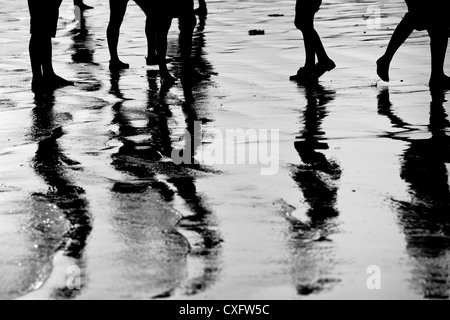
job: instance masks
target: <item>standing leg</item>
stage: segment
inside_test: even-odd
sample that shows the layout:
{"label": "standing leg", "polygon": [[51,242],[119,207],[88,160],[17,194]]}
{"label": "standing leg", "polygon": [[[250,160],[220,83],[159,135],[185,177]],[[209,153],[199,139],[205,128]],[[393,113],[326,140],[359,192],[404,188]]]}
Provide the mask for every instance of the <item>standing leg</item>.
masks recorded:
{"label": "standing leg", "polygon": [[157,32],[156,37],[157,55],[159,67],[160,71],[161,81],[164,86],[170,86],[175,82],[175,78],[172,76],[168,70],[166,62],[166,56],[168,43],[167,38],[170,27],[171,28],[172,18],[164,13],[157,21]]}
{"label": "standing leg", "polygon": [[28,2],[30,11],[31,21],[31,31],[32,35],[30,41],[30,59],[32,67],[33,76],[32,87],[32,91],[41,91],[45,87],[49,89],[54,89],[66,86],[73,85],[73,82],[64,79],[56,75],[53,68],[52,57],[52,39],[56,34],[59,14],[59,10],[62,0],[58,0],[48,1],[44,4],[29,0]]}
{"label": "standing leg", "polygon": [[184,13],[180,16],[179,21],[180,37],[179,37],[181,53],[182,63],[182,77],[181,81],[186,102],[190,102],[194,101],[194,98],[192,90],[192,86],[194,81],[198,81],[209,78],[208,77],[194,70],[192,59],[193,31],[196,25],[196,19],[192,2],[192,7],[182,11]]}
{"label": "standing leg", "polygon": [[318,80],[323,74],[336,68],[336,65],[333,60],[330,59],[327,53],[320,37],[318,33],[314,27],[314,19],[312,22],[312,29],[308,31],[310,39],[311,44],[314,48],[315,53],[317,56],[318,64],[314,67],[314,71],[311,77],[314,82]]}
{"label": "standing leg", "polygon": [[315,62],[316,57],[312,38],[311,34],[314,29],[313,27],[314,13],[304,9],[299,6],[298,1],[296,11],[295,24],[296,28],[302,32],[305,51],[305,62],[304,66],[300,68],[297,72],[297,74],[290,77],[290,80],[295,81],[304,82],[308,82],[314,70]]}
{"label": "standing leg", "polygon": [[305,63],[304,68],[312,70],[315,65],[316,54],[315,50],[314,41],[315,34],[314,25],[314,12],[305,12],[299,13],[298,11],[296,15],[295,26],[302,32],[303,36],[305,52]]}
{"label": "standing leg", "polygon": [[[321,4],[320,0],[307,3],[297,0],[295,26],[302,32],[303,36],[305,51],[305,65],[297,71],[297,75],[291,77],[291,80],[306,82],[316,82],[326,71],[330,71],[336,67],[335,63],[328,57],[319,35],[314,27],[314,20],[316,12],[319,10]],[[316,54],[318,59],[318,63],[316,67]]]}
{"label": "standing leg", "polygon": [[44,40],[45,31],[43,28],[43,14],[46,8],[42,8],[37,2],[32,0],[28,0],[28,4],[30,16],[30,33],[31,33],[29,45],[29,53],[33,79],[32,80],[32,91],[36,93],[41,92],[44,88],[44,82],[42,70],[42,44]]}
{"label": "standing leg", "polygon": [[187,13],[182,15],[179,19],[180,38],[179,36],[181,54],[182,64],[182,70],[184,78],[188,78],[192,76],[193,67],[192,64],[192,50],[193,34],[196,23],[195,15],[192,10],[191,13]]}
{"label": "standing leg", "polygon": [[146,15],[146,21],[145,30],[147,41],[147,49],[146,64],[150,66],[151,65],[157,65],[158,63],[157,55],[156,50],[157,45],[156,44],[157,40],[158,22],[159,16],[158,16],[161,12],[160,6],[152,1],[146,0],[134,0]]}
{"label": "standing leg", "polygon": [[389,82],[389,70],[391,62],[394,56],[403,43],[407,40],[414,30],[414,22],[411,14],[407,13],[397,27],[392,36],[389,43],[385,53],[377,62],[377,73],[380,78],[384,81]]}
{"label": "standing leg", "polygon": [[[146,64],[149,66],[159,65],[157,50],[157,45],[158,19],[157,14],[147,14],[146,27],[147,47],[147,51]],[[168,31],[167,25],[172,23],[166,22],[166,26],[162,27],[162,35],[165,39],[163,45],[165,53],[167,53],[167,37]],[[170,63],[173,59],[165,57],[165,64]],[[169,27],[170,30],[170,24]]]}
{"label": "standing leg", "polygon": [[43,76],[42,71],[42,57],[41,52],[42,38],[38,35],[32,34],[30,38],[29,48],[29,52],[32,72],[33,77],[32,84],[32,92],[39,92],[43,90],[44,84]]}
{"label": "standing leg", "polygon": [[151,14],[147,14],[146,25],[146,29],[145,29],[147,41],[147,51],[146,64],[149,65],[154,65],[158,64],[156,44],[157,38],[157,19],[154,15],[152,18]]}
{"label": "standing leg", "polygon": [[448,26],[439,23],[437,24],[433,24],[428,30],[431,40],[430,47],[431,45],[432,67],[430,85],[430,89],[450,89],[450,77],[446,76],[444,72],[444,66],[445,60],[448,44]]}
{"label": "standing leg", "polygon": [[128,0],[110,0],[110,20],[107,29],[107,38],[110,55],[110,70],[115,70],[128,69],[130,65],[120,61],[118,54],[118,46],[120,34],[120,28],[122,24],[126,11]]}
{"label": "standing leg", "polygon": [[45,85],[50,89],[55,89],[63,87],[70,86],[74,85],[74,83],[70,81],[64,79],[56,74],[53,67],[52,58],[52,39],[50,36],[46,36],[41,39],[41,59],[43,75],[45,81]]}

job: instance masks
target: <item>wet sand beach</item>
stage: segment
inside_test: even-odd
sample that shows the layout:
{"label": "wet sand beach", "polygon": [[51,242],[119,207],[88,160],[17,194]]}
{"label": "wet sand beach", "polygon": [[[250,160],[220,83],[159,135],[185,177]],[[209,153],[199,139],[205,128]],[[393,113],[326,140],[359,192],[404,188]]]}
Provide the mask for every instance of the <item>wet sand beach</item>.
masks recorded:
{"label": "wet sand beach", "polygon": [[[194,35],[193,66],[211,79],[197,81],[192,88],[195,101],[187,104],[180,81],[168,90],[161,89],[158,68],[145,66],[146,42],[144,30],[145,16],[135,4],[130,2],[118,50],[131,69],[112,74],[108,69],[109,56],[106,39],[109,10],[107,1],[88,1],[96,8],[85,12],[87,34],[71,32],[75,26],[72,1],[62,2],[58,32],[53,44],[54,62],[57,73],[77,83],[38,100],[30,91],[31,75],[28,52],[29,16],[25,1],[0,0],[0,269],[0,299],[239,299],[448,299],[450,295],[450,200],[449,175],[450,147],[447,93],[430,93],[428,86],[430,71],[429,37],[426,32],[417,32],[403,45],[392,63],[390,84],[377,79],[375,61],[383,54],[394,29],[406,11],[405,1],[324,1],[316,19],[316,27],[338,68],[322,77],[319,86],[308,89],[288,80],[304,62],[302,35],[293,25],[295,1],[208,0],[209,16],[198,22]],[[263,132],[279,132],[279,143],[266,150],[270,163],[259,157],[257,164],[208,163],[176,165],[171,159],[172,150],[195,144],[195,159],[205,159],[215,150],[224,150],[224,157],[234,151],[226,148],[226,130],[252,130],[258,134],[238,145],[246,150],[259,150],[268,137]],[[177,24],[175,20],[169,35],[169,55],[175,59],[169,67],[175,75],[180,76]],[[381,288],[370,290],[373,271],[380,274]],[[379,10],[381,24],[374,30],[370,13]],[[273,164],[277,174],[260,174]],[[249,36],[249,30],[265,30],[263,35]]]}

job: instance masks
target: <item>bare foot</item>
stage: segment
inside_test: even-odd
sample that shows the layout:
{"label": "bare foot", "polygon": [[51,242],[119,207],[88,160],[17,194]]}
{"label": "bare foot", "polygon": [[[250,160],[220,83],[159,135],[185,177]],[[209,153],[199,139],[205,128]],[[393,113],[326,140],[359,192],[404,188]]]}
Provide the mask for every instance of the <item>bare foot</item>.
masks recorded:
{"label": "bare foot", "polygon": [[302,67],[296,72],[298,73],[290,77],[290,80],[293,81],[302,82],[306,82],[310,80],[313,74],[314,69],[311,67]]}
{"label": "bare foot", "polygon": [[45,79],[49,88],[52,89],[56,89],[69,86],[74,86],[74,82],[64,79],[56,74],[52,76]]}
{"label": "bare foot", "polygon": [[42,77],[37,77],[33,78],[31,85],[31,91],[37,94],[42,93],[45,89],[45,83],[43,77],[41,76]]}
{"label": "bare foot", "polygon": [[447,75],[443,75],[439,77],[431,77],[429,85],[430,89],[435,90],[450,90],[450,77],[446,76]]}
{"label": "bare foot", "polygon": [[336,68],[336,66],[335,62],[330,59],[331,60],[318,62],[314,68],[314,71],[311,77],[318,80],[321,77],[327,72],[331,71]]}
{"label": "bare foot", "polygon": [[390,81],[389,72],[390,64],[383,55],[377,62],[377,73],[378,75],[383,81],[388,82]]}
{"label": "bare foot", "polygon": [[126,69],[129,69],[130,65],[119,60],[111,60],[109,64],[109,67],[110,71],[118,71]]}

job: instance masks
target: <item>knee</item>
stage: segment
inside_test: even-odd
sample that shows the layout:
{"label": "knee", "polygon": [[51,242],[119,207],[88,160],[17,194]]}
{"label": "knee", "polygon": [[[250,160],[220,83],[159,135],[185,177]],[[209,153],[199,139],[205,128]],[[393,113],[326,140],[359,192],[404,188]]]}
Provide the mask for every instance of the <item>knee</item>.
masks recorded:
{"label": "knee", "polygon": [[197,23],[197,19],[196,19],[195,15],[187,15],[189,16],[182,17],[179,21],[179,30],[183,32],[184,31],[192,31],[195,27]]}
{"label": "knee", "polygon": [[36,43],[40,45],[42,45],[49,41],[51,41],[51,36],[47,35],[44,33],[39,32],[35,32],[33,33],[32,33],[30,38],[30,42]]}
{"label": "knee", "polygon": [[294,24],[297,29],[303,32],[307,32],[313,29],[313,25],[311,24],[305,19],[301,17],[296,17]]}
{"label": "knee", "polygon": [[114,33],[118,33],[120,32],[120,28],[122,24],[123,20],[124,19],[120,19],[114,18],[112,17],[109,22],[107,29],[107,33],[109,34]]}

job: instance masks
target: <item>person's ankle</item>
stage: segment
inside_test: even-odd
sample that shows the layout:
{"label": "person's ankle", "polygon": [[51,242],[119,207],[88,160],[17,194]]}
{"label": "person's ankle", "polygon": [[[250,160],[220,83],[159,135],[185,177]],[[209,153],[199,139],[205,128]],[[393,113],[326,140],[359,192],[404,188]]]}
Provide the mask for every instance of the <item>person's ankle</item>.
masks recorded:
{"label": "person's ankle", "polygon": [[441,73],[437,74],[432,74],[431,79],[430,77],[429,87],[432,89],[442,89],[449,90],[450,88],[450,77],[444,74],[444,73]]}
{"label": "person's ankle", "polygon": [[376,63],[377,65],[377,73],[378,75],[383,81],[388,82],[390,81],[389,71],[390,67],[390,64],[391,60],[384,55],[378,59]]}
{"label": "person's ankle", "polygon": [[116,58],[110,60],[109,65],[110,70],[114,70],[127,69],[131,66],[130,65],[121,61],[120,59]]}
{"label": "person's ankle", "polygon": [[446,73],[440,72],[434,72],[436,73],[432,73],[430,79],[432,80],[439,81],[444,80],[448,78],[449,77],[444,74]]}
{"label": "person's ankle", "polygon": [[326,59],[321,60],[317,63],[325,65],[326,66],[335,66],[335,62],[331,59],[330,58],[326,58]]}
{"label": "person's ankle", "polygon": [[50,76],[46,79],[48,83],[49,83],[51,87],[58,87],[73,86],[74,84],[74,82],[69,80],[67,80],[56,74],[54,74]]}
{"label": "person's ankle", "polygon": [[158,58],[156,54],[149,54],[148,56],[147,54],[146,60],[146,64],[149,65],[157,65],[158,63]]}
{"label": "person's ankle", "polygon": [[31,83],[31,87],[32,91],[36,93],[37,92],[42,92],[44,88],[44,80],[43,76],[34,76]]}

